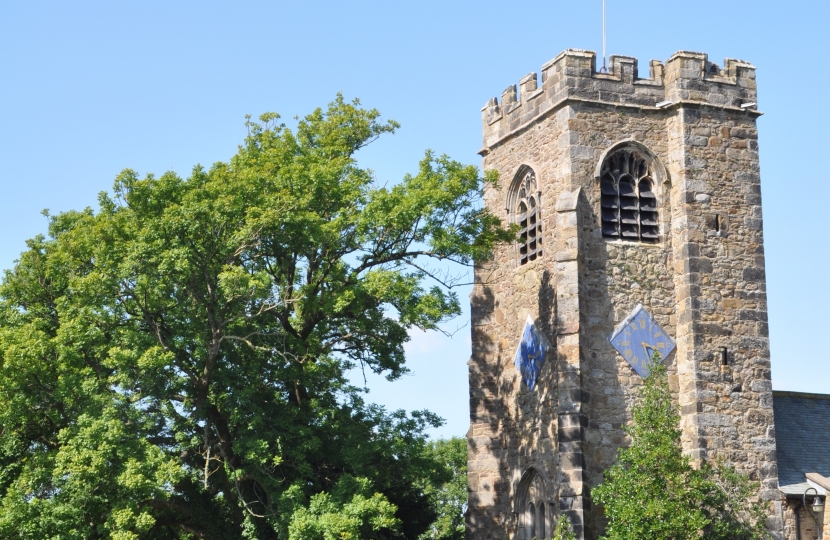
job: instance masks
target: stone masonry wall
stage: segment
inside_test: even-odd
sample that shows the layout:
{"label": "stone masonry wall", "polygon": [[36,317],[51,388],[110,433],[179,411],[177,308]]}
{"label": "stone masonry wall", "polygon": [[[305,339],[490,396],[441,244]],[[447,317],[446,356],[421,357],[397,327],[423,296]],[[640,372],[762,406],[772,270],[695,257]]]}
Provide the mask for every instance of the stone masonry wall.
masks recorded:
{"label": "stone masonry wall", "polygon": [[[676,205],[686,211],[675,211],[673,227],[677,238],[675,274],[678,289],[689,287],[682,297],[679,334],[691,339],[693,374],[686,382],[684,413],[690,416],[688,441],[699,440],[699,458],[715,453],[748,472],[754,480],[762,480],[765,493],[771,498],[777,498],[777,470],[774,439],[762,228],[756,128],[754,118],[713,110],[689,109],[683,111],[682,134],[685,149],[683,179],[673,187],[673,198],[686,203]],[[729,365],[721,365],[716,353],[720,347],[727,347]]]}
{"label": "stone masonry wall", "polygon": [[[500,172],[500,186],[486,191],[486,205],[508,223],[515,217],[504,207],[516,173],[524,166],[534,169],[542,199],[543,257],[519,267],[516,246],[502,246],[494,252],[492,260],[476,269],[476,284],[472,294],[473,354],[470,363],[471,426],[469,434],[469,483],[468,538],[504,539],[520,537],[515,502],[520,478],[532,466],[547,482],[547,507],[553,509],[547,531],[562,512],[568,515],[580,538],[596,538],[604,528],[600,511],[590,507],[590,488],[601,482],[603,472],[614,463],[642,381],[607,341],[615,325],[640,302],[677,341],[677,351],[669,358],[670,382],[681,407],[684,450],[696,460],[720,455],[763,484],[761,495],[770,502],[770,530],[779,539],[783,532],[781,503],[778,499],[767,324],[756,119],[754,67],[742,61],[726,60],[723,70],[701,53],[677,53],[665,64],[651,61],[649,80],[639,80],[636,59],[612,56],[612,73],[596,74],[594,53],[569,50],[542,67],[542,85],[532,73],[483,109],[483,168]],[[660,214],[660,242],[648,244],[603,239],[600,227],[598,165],[606,153],[624,144],[637,145],[654,158]],[[556,350],[543,367],[537,388],[527,391],[512,361],[527,314],[535,317]],[[721,365],[720,347],[727,348],[727,365]]]}
{"label": "stone masonry wall", "polygon": [[480,538],[505,538],[516,526],[512,503],[521,474],[531,463],[554,479],[558,473],[558,454],[556,450],[556,421],[550,416],[555,408],[557,386],[556,361],[549,361],[543,366],[536,391],[527,392],[512,361],[528,314],[537,319],[546,335],[553,337],[553,278],[551,271],[553,256],[550,241],[556,234],[555,203],[561,184],[562,154],[555,152],[562,134],[555,120],[528,132],[525,139],[505,142],[500,162],[488,167],[502,171],[499,189],[491,189],[486,195],[487,205],[506,222],[513,218],[505,209],[506,193],[520,167],[525,164],[533,168],[541,194],[542,235],[545,248],[540,258],[518,267],[517,246],[503,246],[495,251],[492,262],[476,270],[476,283],[470,299],[473,307],[473,355],[470,362],[471,413],[469,479],[470,530],[483,532]]}
{"label": "stone masonry wall", "polygon": [[[587,366],[584,373],[589,401],[589,424],[585,434],[585,479],[588,489],[601,483],[604,471],[614,464],[620,446],[628,442],[624,427],[631,419],[631,412],[643,381],[616,351],[608,340],[615,327],[638,303],[642,303],[653,317],[671,336],[675,335],[673,265],[669,227],[670,206],[668,178],[655,178],[655,191],[658,195],[662,240],[656,245],[604,239],[601,232],[599,179],[595,175],[595,168],[607,150],[626,138],[644,144],[663,163],[666,159],[666,140],[665,115],[632,111],[622,114],[612,107],[581,103],[573,106],[574,112],[569,124],[572,143],[593,152],[582,151],[582,157],[573,160],[573,181],[581,186],[586,196],[590,216],[583,225],[584,243],[586,247],[583,286],[580,293],[586,298],[584,310],[583,349]],[[589,532],[603,529],[600,512],[588,510],[585,517]],[[672,387],[677,391],[677,378],[671,356],[667,359]]]}

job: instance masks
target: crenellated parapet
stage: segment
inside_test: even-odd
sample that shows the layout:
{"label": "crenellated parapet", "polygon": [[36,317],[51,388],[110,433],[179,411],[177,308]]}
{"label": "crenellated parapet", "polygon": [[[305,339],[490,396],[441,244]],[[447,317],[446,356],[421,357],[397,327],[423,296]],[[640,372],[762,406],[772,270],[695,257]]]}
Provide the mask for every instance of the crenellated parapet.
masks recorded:
{"label": "crenellated parapet", "polygon": [[541,67],[541,83],[536,72],[531,73],[522,78],[518,85],[511,85],[502,92],[501,100],[492,97],[482,109],[484,141],[485,149],[499,143],[503,139],[571,101],[577,101],[654,111],[668,111],[684,106],[711,106],[755,113],[757,96],[754,66],[742,60],[726,59],[722,68],[709,60],[707,54],[683,51],[675,53],[664,63],[652,59],[649,65],[649,78],[640,78],[637,59],[624,56],[611,56],[608,73],[597,72],[595,52],[569,48]]}

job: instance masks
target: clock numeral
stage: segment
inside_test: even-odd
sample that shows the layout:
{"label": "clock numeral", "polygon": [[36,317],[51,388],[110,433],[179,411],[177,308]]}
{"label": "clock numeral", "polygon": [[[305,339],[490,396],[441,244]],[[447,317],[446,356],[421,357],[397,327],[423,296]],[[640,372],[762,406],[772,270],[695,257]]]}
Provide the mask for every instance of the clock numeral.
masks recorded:
{"label": "clock numeral", "polygon": [[639,319],[640,328],[643,329],[645,329],[646,325],[646,322],[643,318]]}
{"label": "clock numeral", "polygon": [[624,354],[624,356],[628,361],[632,356],[633,354],[631,349],[626,349],[623,354]]}
{"label": "clock numeral", "polygon": [[657,342],[657,347],[662,349],[666,347],[666,342]]}
{"label": "clock numeral", "polygon": [[658,331],[657,333],[653,334],[653,336],[656,340],[657,339],[662,336],[662,332],[660,332]]}

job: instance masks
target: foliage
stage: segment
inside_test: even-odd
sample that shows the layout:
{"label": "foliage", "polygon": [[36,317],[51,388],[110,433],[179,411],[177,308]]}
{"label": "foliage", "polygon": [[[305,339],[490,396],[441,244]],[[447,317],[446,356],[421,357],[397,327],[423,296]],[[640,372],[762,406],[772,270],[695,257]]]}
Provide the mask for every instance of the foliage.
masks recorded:
{"label": "foliage", "polygon": [[429,498],[437,517],[431,525],[428,531],[421,535],[421,540],[463,540],[465,536],[465,522],[464,515],[467,505],[467,442],[465,438],[457,437],[428,442],[427,449],[436,463],[444,466],[449,473],[446,481],[439,483],[432,483],[424,486],[424,491]]}
{"label": "foliage", "polygon": [[575,534],[572,529],[570,522],[566,515],[562,514],[557,522],[555,529],[553,533],[552,540],[577,540]]}
{"label": "foliage", "polygon": [[640,403],[634,408],[632,425],[628,429],[632,445],[620,451],[617,464],[606,472],[604,483],[593,490],[593,500],[603,505],[608,522],[605,538],[609,540],[629,540],[647,538],[662,538],[674,540],[699,538],[722,539],[753,539],[766,538],[763,507],[760,502],[751,502],[755,488],[745,476],[722,464],[703,463],[699,469],[693,467],[688,457],[683,455],[681,445],[680,417],[671,396],[665,367],[659,361],[659,355],[655,355],[652,370],[644,386]]}
{"label": "foliage", "polygon": [[357,366],[395,379],[407,372],[403,348],[410,328],[432,329],[459,312],[459,300],[444,280],[428,285],[432,259],[471,264],[488,256],[494,244],[512,237],[480,204],[485,184],[477,169],[428,152],[416,173],[390,188],[377,185],[369,170],[358,167],[354,153],[398,125],[339,97],[301,120],[294,132],[269,113],[247,124],[249,134],[230,162],[195,168],[187,180],[171,172],[142,178],[127,169],[116,178],[113,194],[100,194],[98,210],[71,211],[50,217],[49,236],[32,239],[13,270],[6,272],[0,295],[0,538],[260,538],[318,537],[417,538],[436,517],[424,484],[446,482],[446,472],[426,451],[424,429],[441,422],[429,412],[395,413],[364,403],[361,391],[348,383],[347,372]]}
{"label": "foliage", "polygon": [[[381,493],[372,493],[370,481],[363,479],[356,479],[344,474],[340,478],[331,495],[324,492],[312,496],[308,508],[300,505],[285,513],[291,516],[287,538],[291,540],[354,540],[382,538],[386,537],[383,532],[394,533],[400,525],[400,520],[395,517],[396,508]],[[289,501],[298,490],[297,485],[285,494],[284,498]]]}

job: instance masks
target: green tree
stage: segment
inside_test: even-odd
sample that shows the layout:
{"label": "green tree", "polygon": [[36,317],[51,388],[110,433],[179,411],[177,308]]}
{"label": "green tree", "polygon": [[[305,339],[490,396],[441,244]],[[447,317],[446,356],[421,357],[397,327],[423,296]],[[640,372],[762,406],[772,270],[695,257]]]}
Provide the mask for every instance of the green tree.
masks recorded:
{"label": "green tree", "polygon": [[388,188],[377,184],[370,170],[359,167],[354,153],[382,135],[394,132],[398,125],[339,97],[326,110],[318,109],[288,130],[273,113],[247,123],[248,135],[234,157],[206,169],[197,166],[186,180],[171,172],[142,178],[129,169],[117,176],[112,194],[100,194],[98,210],[71,211],[50,217],[49,235],[32,239],[0,289],[0,538],[305,538],[418,538],[436,517],[423,483],[440,483],[446,474],[426,449],[425,428],[441,423],[429,412],[392,413],[364,402],[361,390],[349,384],[346,373],[357,366],[395,379],[407,372],[403,348],[410,328],[432,329],[460,312],[458,298],[429,262],[450,260],[469,265],[488,256],[495,243],[512,237],[480,204],[486,179],[474,168],[427,152],[417,173]]}
{"label": "green tree", "polygon": [[463,540],[465,536],[465,520],[464,515],[467,505],[467,442],[465,438],[455,437],[428,442],[426,449],[439,467],[443,467],[446,473],[444,479],[435,474],[427,478],[438,479],[438,483],[434,480],[424,486],[424,491],[427,495],[437,516],[431,525],[428,531],[421,536],[421,540]]}
{"label": "green tree", "polygon": [[648,538],[675,540],[704,538],[713,539],[757,539],[766,537],[763,505],[754,499],[755,487],[744,475],[720,463],[703,463],[700,468],[693,467],[688,457],[682,454],[680,417],[671,396],[665,367],[659,361],[659,356],[655,355],[653,368],[645,383],[640,402],[633,410],[633,422],[627,431],[631,438],[631,445],[619,452],[618,463],[606,472],[604,483],[593,490],[593,500],[603,506],[608,522],[605,540],[630,540]]}

